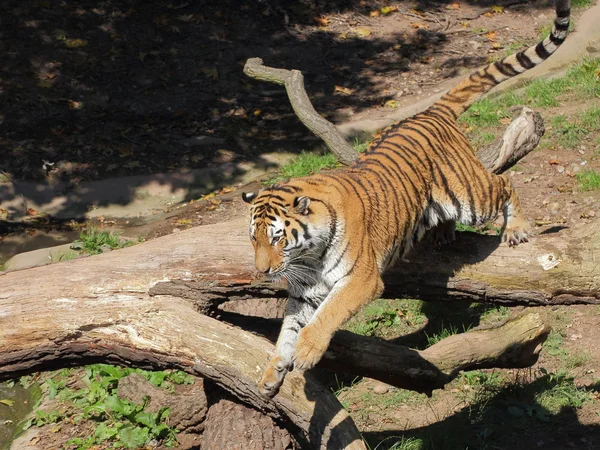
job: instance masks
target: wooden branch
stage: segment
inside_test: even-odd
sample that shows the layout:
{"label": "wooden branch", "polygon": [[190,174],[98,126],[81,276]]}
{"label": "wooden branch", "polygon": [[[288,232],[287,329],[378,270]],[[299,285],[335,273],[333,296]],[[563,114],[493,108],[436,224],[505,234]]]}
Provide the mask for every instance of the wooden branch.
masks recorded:
{"label": "wooden branch", "polygon": [[[421,351],[372,338],[357,335],[347,331],[337,331],[323,359],[318,366],[335,371],[369,377],[403,389],[412,390],[430,395],[434,389],[440,389],[455,378],[461,370],[473,370],[485,368],[512,368],[529,367],[536,362],[542,345],[550,330],[538,313],[527,312],[498,327],[482,330],[473,330],[446,338],[425,350]],[[266,336],[272,341],[276,340],[281,323],[277,320],[231,315],[222,317],[227,321]]]}
{"label": "wooden branch", "polygon": [[502,137],[498,138],[488,146],[477,152],[477,156],[486,168],[495,173],[501,173],[507,169],[535,148],[538,144],[545,131],[544,124],[540,114],[526,107],[523,107],[518,117],[511,122],[505,131]]}
{"label": "wooden branch", "polygon": [[317,136],[322,139],[342,164],[348,165],[357,159],[358,154],[337,131],[334,125],[319,115],[313,106],[305,90],[302,73],[297,70],[290,70],[271,68],[263,65],[263,61],[259,58],[249,58],[245,64],[244,73],[252,78],[284,85],[291,104],[296,114],[303,124]]}

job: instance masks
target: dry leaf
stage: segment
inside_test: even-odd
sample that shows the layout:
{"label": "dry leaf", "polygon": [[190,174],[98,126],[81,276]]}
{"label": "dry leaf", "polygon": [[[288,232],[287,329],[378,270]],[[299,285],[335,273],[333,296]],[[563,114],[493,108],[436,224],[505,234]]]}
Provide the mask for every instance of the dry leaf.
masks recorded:
{"label": "dry leaf", "polygon": [[382,15],[388,15],[399,10],[397,6],[385,6],[380,9]]}
{"label": "dry leaf", "polygon": [[382,13],[378,10],[372,10],[374,11],[370,11],[369,16],[372,17],[379,17],[381,14]]}
{"label": "dry leaf", "polygon": [[353,34],[354,34],[361,37],[366,37],[370,35],[371,35],[372,31],[368,28],[364,27],[360,27],[352,30]]}
{"label": "dry leaf", "polygon": [[458,3],[453,3],[446,6],[446,9],[456,10],[460,9],[460,4]]}
{"label": "dry leaf", "polygon": [[394,100],[387,100],[384,105],[385,107],[396,108],[398,107],[398,101]]}
{"label": "dry leaf", "polygon": [[316,17],[315,20],[319,26],[323,27],[327,27],[329,25],[330,21],[330,19],[326,17]]}
{"label": "dry leaf", "polygon": [[490,41],[495,41],[497,37],[495,32],[493,31],[491,31],[487,33],[483,36],[485,37]]}
{"label": "dry leaf", "polygon": [[345,95],[350,95],[354,92],[353,91],[352,89],[341,86],[335,85],[334,90],[334,92],[339,92]]}
{"label": "dry leaf", "polygon": [[1,208],[0,209],[0,219],[7,219],[9,214],[8,210]]}
{"label": "dry leaf", "polygon": [[558,165],[560,164],[560,160],[556,159],[551,159],[547,162],[551,165]]}
{"label": "dry leaf", "polygon": [[495,5],[491,7],[492,12],[496,14],[502,14],[504,11],[504,7],[502,6]]}
{"label": "dry leaf", "polygon": [[415,28],[416,29],[428,29],[428,25],[423,23],[419,23],[415,22],[416,23],[411,23],[411,27]]}
{"label": "dry leaf", "polygon": [[79,110],[83,109],[83,102],[71,100],[69,100],[67,101],[69,109]]}
{"label": "dry leaf", "polygon": [[88,45],[88,41],[84,39],[65,39],[64,41],[64,45],[68,48],[74,49],[79,48],[85,47]]}
{"label": "dry leaf", "polygon": [[509,118],[506,117],[504,118],[499,119],[499,122],[504,125],[507,125],[511,123],[513,121]]}
{"label": "dry leaf", "polygon": [[495,42],[493,43],[492,44],[492,48],[495,49],[499,49],[503,48],[503,45],[499,43]]}
{"label": "dry leaf", "polygon": [[26,212],[27,215],[30,216],[34,216],[38,215],[38,211],[37,210],[32,208],[28,208]]}

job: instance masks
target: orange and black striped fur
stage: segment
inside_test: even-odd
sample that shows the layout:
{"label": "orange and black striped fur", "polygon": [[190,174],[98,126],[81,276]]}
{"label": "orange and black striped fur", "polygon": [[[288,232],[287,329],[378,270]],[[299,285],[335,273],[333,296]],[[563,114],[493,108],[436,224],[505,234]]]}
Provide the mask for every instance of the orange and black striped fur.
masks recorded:
{"label": "orange and black striped fur", "polygon": [[405,255],[429,228],[439,227],[441,240],[452,239],[455,221],[471,225],[483,224],[504,212],[503,240],[512,246],[527,241],[529,225],[520,210],[517,197],[508,178],[489,173],[476,158],[469,143],[457,124],[456,118],[492,87],[542,62],[564,41],[568,30],[570,0],[557,0],[554,26],[550,36],[536,45],[475,72],[447,93],[426,111],[385,129],[352,166],[278,184],[254,194],[243,194],[244,200],[251,204],[250,237],[255,249],[255,267],[272,279],[284,278],[288,281],[289,299],[285,317],[274,355],[263,375],[258,388],[264,395],[275,396],[288,370],[311,368],[321,359],[334,332],[366,303],[379,296],[383,292],[382,272],[399,257]]}

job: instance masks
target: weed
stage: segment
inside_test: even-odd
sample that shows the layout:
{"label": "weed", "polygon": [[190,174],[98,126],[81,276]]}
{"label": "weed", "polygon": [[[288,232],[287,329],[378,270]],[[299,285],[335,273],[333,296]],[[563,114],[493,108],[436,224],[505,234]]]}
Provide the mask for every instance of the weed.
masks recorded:
{"label": "weed", "polygon": [[384,447],[390,450],[423,450],[426,448],[423,440],[419,438],[405,437],[395,436],[391,436],[378,443],[372,450],[378,450],[385,442],[396,439],[400,438],[400,440],[396,441],[389,447]]}
{"label": "weed", "polygon": [[558,136],[558,141],[560,145],[566,148],[573,147],[578,144],[583,136],[587,133],[586,129],[582,127],[576,122],[570,121],[563,115],[559,115],[552,118],[553,133]]}
{"label": "weed", "polygon": [[581,408],[584,403],[592,399],[591,394],[584,388],[576,386],[573,377],[568,376],[565,371],[559,371],[557,374],[551,373],[547,375],[545,380],[549,389],[545,389],[535,395],[535,399],[543,408],[552,413],[558,413],[564,407]]}
{"label": "weed", "polygon": [[571,2],[571,6],[574,8],[583,8],[588,7],[594,4],[596,2],[593,0],[572,0]]}
{"label": "weed", "polygon": [[365,336],[373,336],[378,329],[395,325],[401,321],[397,310],[391,309],[387,309],[387,306],[376,305],[368,305],[363,314],[362,320],[357,320],[353,323],[349,325],[348,330],[357,334]]}
{"label": "weed", "polygon": [[600,174],[598,171],[591,169],[576,173],[576,177],[579,183],[581,190],[585,191],[600,190]]}
{"label": "weed", "polygon": [[471,386],[499,386],[503,384],[505,380],[500,372],[493,372],[489,373],[480,371],[469,371],[463,373],[461,377],[463,381],[467,384]]}
{"label": "weed", "polygon": [[589,132],[593,131],[600,128],[600,107],[594,106],[584,112],[580,117],[580,122],[583,127]]}
{"label": "weed", "polygon": [[190,384],[194,380],[183,372],[150,372],[137,369],[123,368],[100,364],[85,367],[85,375],[81,378],[82,388],[74,390],[73,370],[67,369],[56,372],[45,380],[42,386],[49,398],[57,400],[57,409],[50,411],[37,410],[35,416],[24,425],[24,430],[34,425],[39,426],[58,422],[66,418],[72,421],[91,420],[95,425],[95,430],[90,436],[71,438],[66,445],[75,445],[78,450],[93,448],[101,444],[105,446],[111,441],[114,448],[140,448],[152,440],[162,441],[165,446],[173,446],[176,442],[175,431],[165,423],[170,412],[168,408],[163,408],[154,413],[145,410],[146,402],[136,404],[118,397],[117,390],[119,380],[132,373],[139,373],[156,386],[168,388],[175,384]]}
{"label": "weed", "polygon": [[[447,327],[445,327],[442,321],[442,327],[440,332],[432,334],[431,336],[426,333],[427,341],[429,347],[448,337],[459,333],[458,327],[451,324]],[[466,332],[471,327],[463,326],[462,332]]]}
{"label": "weed", "polygon": [[494,306],[496,307],[489,308],[482,312],[480,318],[481,321],[490,322],[499,322],[508,318],[510,312],[510,308],[505,306]]}
{"label": "weed", "polygon": [[546,352],[551,356],[564,358],[568,355],[568,350],[563,346],[564,336],[562,332],[553,330],[550,333],[543,346]]}
{"label": "weed", "polygon": [[537,107],[552,107],[559,106],[558,97],[559,95],[563,94],[569,82],[564,78],[557,78],[549,80],[541,79],[536,79],[527,84],[525,91],[525,95],[528,104]]}
{"label": "weed", "polygon": [[271,185],[277,182],[292,178],[307,176],[321,171],[319,170],[336,168],[340,165],[335,155],[328,152],[323,155],[302,151],[297,157],[280,168],[280,172],[279,175],[265,182],[266,185]]}
{"label": "weed", "polygon": [[360,153],[364,152],[367,149],[371,142],[371,140],[367,140],[362,142],[357,138],[356,137],[352,145],[354,149],[355,150]]}
{"label": "weed", "polygon": [[102,231],[94,227],[88,227],[87,230],[80,232],[79,239],[74,241],[70,248],[74,250],[82,251],[91,255],[100,254],[107,250],[111,250],[130,246],[135,244],[135,242],[126,240],[120,238],[118,233]]}

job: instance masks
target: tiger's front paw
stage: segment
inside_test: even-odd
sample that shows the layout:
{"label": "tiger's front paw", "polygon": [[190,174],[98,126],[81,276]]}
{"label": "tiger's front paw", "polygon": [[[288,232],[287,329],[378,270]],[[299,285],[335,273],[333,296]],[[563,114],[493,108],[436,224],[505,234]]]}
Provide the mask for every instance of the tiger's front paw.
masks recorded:
{"label": "tiger's front paw", "polygon": [[525,220],[521,220],[516,223],[512,223],[503,230],[502,237],[502,242],[506,242],[510,247],[516,246],[520,243],[529,242],[530,230],[529,223]]}
{"label": "tiger's front paw", "polygon": [[300,331],[294,354],[294,368],[301,370],[307,370],[313,367],[319,362],[326,350],[329,344],[330,336],[316,330],[314,326],[308,325]]}
{"label": "tiger's front paw", "polygon": [[264,396],[270,398],[274,397],[278,392],[290,367],[290,364],[285,362],[280,356],[275,356],[269,363],[263,374],[261,379],[258,384],[259,393]]}

